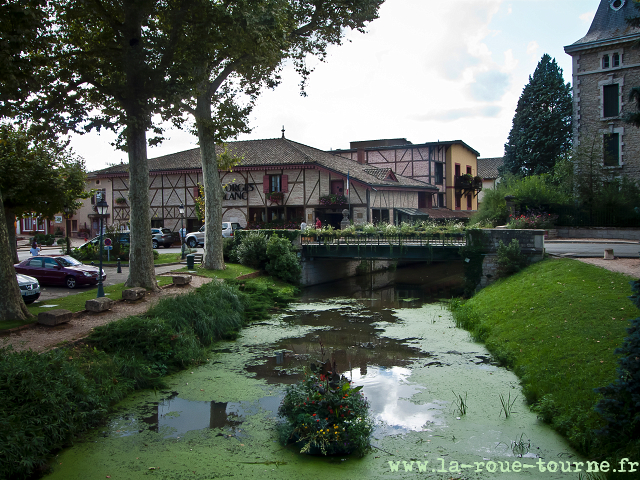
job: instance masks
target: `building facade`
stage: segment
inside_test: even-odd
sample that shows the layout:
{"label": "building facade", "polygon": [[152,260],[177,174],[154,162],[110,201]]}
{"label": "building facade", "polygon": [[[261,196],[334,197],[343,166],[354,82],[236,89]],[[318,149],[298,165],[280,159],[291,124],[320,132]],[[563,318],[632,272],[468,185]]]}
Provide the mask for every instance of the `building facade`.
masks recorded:
{"label": "building facade", "polygon": [[482,190],[478,195],[478,206],[480,206],[483,200],[484,192],[488,189],[495,189],[500,180],[499,169],[504,163],[504,157],[495,157],[491,158],[478,158],[477,162],[478,168],[478,174],[482,179]]}
{"label": "building facade", "polygon": [[640,136],[637,128],[625,122],[623,118],[637,107],[628,99],[631,89],[640,85],[640,49],[634,46],[640,39],[640,29],[628,26],[626,19],[640,15],[633,0],[602,0],[587,35],[573,44],[565,47],[565,52],[571,56],[573,61],[573,122],[574,146],[597,152],[599,164],[614,176],[626,175],[640,181]]}
{"label": "building facade", "polygon": [[[312,225],[318,217],[323,224],[338,228],[343,217],[342,211],[347,208],[354,223],[398,221],[400,215],[418,214],[419,203],[438,194],[438,188],[425,182],[395,174],[392,169],[362,164],[283,138],[273,139],[225,143],[228,153],[241,161],[230,171],[220,171],[224,192],[222,209],[224,221],[236,222],[245,227],[267,227],[275,225],[298,229],[302,221]],[[202,182],[202,169],[199,149],[193,149],[149,160],[149,187],[152,227],[165,227],[175,231],[180,229],[183,221],[189,232],[197,230],[201,225],[196,212],[196,200],[200,193],[199,186]],[[108,224],[126,226],[131,213],[128,198],[129,181],[128,164],[121,164],[90,173],[87,188],[102,190],[109,206]],[[78,233],[85,228],[89,228],[88,236],[95,235],[99,229],[94,211],[95,195],[76,214],[74,218],[80,226]],[[179,212],[179,205],[185,206],[184,219]]]}
{"label": "building facade", "polygon": [[396,174],[434,185],[439,190],[433,197],[424,197],[424,201],[420,203],[420,208],[432,216],[441,216],[432,210],[438,208],[454,210],[453,216],[467,217],[463,212],[471,212],[477,210],[477,189],[462,188],[458,178],[468,174],[475,178],[478,174],[477,160],[479,153],[460,140],[452,141],[415,144],[403,138],[350,142],[350,149],[340,150],[333,150],[329,153],[346,157],[359,163],[384,168],[389,168]]}

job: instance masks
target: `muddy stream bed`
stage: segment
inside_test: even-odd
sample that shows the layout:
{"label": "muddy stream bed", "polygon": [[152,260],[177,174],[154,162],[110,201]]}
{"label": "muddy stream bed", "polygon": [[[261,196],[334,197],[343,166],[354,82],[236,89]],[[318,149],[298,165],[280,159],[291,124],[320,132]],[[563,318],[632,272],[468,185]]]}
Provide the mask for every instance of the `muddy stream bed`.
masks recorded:
{"label": "muddy stream bed", "polygon": [[[158,478],[165,479],[253,478],[260,479],[372,479],[383,478],[482,479],[560,479],[579,478],[580,459],[565,442],[527,409],[515,374],[496,365],[483,345],[473,342],[466,331],[456,328],[443,299],[452,297],[462,278],[458,265],[403,268],[390,272],[307,289],[299,302],[269,320],[246,327],[237,341],[216,344],[207,365],[169,377],[167,391],[139,392],[122,402],[107,424],[91,432],[55,458],[52,473],[44,478],[69,480]],[[357,385],[362,385],[375,419],[372,451],[363,458],[348,456],[322,457],[305,455],[276,441],[277,410],[286,385],[299,381],[302,368],[321,358],[321,343],[326,357],[334,358],[340,370]],[[506,418],[500,397],[513,404]],[[460,398],[466,399],[466,415],[460,413]]]}

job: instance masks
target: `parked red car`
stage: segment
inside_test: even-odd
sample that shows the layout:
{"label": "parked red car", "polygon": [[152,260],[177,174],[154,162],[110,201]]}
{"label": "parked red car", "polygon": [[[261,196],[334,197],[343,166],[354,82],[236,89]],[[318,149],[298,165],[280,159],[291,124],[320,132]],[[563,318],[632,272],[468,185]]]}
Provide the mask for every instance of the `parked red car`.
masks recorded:
{"label": "parked red car", "polygon": [[[98,267],[83,264],[74,258],[69,256],[58,255],[54,256],[35,256],[14,265],[16,273],[27,275],[36,278],[40,284],[61,285],[65,285],[69,288],[72,289],[82,285],[96,285],[98,281]],[[102,280],[107,279],[103,269],[102,274]]]}

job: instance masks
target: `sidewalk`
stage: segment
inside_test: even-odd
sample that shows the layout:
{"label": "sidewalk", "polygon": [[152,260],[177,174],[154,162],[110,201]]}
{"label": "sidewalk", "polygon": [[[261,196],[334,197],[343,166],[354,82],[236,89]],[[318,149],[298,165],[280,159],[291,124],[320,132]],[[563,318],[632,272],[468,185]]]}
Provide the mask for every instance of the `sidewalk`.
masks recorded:
{"label": "sidewalk", "polygon": [[589,243],[600,244],[598,243],[607,244],[640,244],[640,242],[631,240],[617,239],[611,239],[589,238],[555,238],[553,239],[546,239],[544,244],[550,244],[557,243],[561,244],[566,243]]}

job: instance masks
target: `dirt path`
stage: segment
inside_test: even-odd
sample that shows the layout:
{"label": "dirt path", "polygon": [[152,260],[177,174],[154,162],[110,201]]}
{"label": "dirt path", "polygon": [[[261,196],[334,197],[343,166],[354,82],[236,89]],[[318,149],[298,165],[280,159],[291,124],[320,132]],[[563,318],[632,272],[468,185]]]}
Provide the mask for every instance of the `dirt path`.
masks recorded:
{"label": "dirt path", "polygon": [[142,314],[162,298],[174,296],[190,292],[202,285],[211,282],[211,278],[193,276],[191,284],[186,286],[168,286],[155,293],[148,293],[144,299],[131,303],[124,301],[118,301],[110,311],[99,313],[79,312],[69,323],[51,327],[35,324],[9,334],[0,336],[0,346],[4,347],[10,345],[17,351],[30,349],[39,352],[48,350],[70,341],[74,341],[88,336],[92,329],[127,316]]}
{"label": "dirt path", "polygon": [[582,261],[582,262],[598,266],[605,269],[625,274],[636,278],[640,278],[640,259],[630,258],[616,258],[613,260],[605,260],[602,258],[576,258],[576,260]]}

